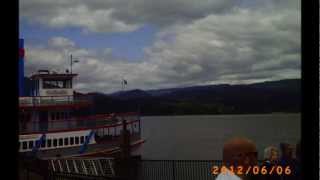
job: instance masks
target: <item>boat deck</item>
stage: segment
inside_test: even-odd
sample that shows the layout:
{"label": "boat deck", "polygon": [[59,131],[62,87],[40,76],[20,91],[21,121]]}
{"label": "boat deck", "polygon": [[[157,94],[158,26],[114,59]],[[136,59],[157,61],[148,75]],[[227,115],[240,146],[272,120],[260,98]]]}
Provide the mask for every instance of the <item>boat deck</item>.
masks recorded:
{"label": "boat deck", "polygon": [[[111,155],[112,154],[120,151],[120,136],[116,136],[118,137],[113,137],[113,139],[111,140],[96,144],[90,144],[88,145],[86,150],[84,153],[80,154],[79,153],[81,146],[71,147],[61,148],[46,150],[39,150],[36,155],[38,157],[41,159],[51,159],[57,157],[57,158],[66,157],[71,157],[88,156],[103,155],[101,154],[107,155]],[[141,144],[145,141],[141,139],[140,134],[134,134],[130,136],[131,147],[136,146]],[[26,152],[26,155],[30,155],[33,153],[31,152]]]}

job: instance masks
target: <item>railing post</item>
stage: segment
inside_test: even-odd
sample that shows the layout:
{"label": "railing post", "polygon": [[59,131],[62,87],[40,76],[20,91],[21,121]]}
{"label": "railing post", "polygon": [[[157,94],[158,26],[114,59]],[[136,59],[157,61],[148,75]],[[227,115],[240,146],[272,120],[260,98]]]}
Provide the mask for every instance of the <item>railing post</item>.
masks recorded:
{"label": "railing post", "polygon": [[130,133],[127,129],[127,124],[126,120],[122,120],[122,125],[121,140],[120,144],[121,150],[121,156],[125,159],[130,157]]}
{"label": "railing post", "polygon": [[175,162],[176,161],[172,160],[172,174],[173,180],[175,180]]}
{"label": "railing post", "polygon": [[27,180],[29,180],[29,170],[27,166],[26,168]]}

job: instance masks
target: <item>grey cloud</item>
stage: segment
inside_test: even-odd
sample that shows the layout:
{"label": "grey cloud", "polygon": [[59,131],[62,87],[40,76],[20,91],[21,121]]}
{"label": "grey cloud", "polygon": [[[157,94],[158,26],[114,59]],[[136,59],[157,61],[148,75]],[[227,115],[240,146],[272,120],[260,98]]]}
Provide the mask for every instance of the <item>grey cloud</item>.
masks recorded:
{"label": "grey cloud", "polygon": [[212,13],[220,13],[231,10],[232,7],[238,5],[232,0],[203,0],[199,1],[189,0],[164,0],[160,1],[154,0],[119,0],[115,1],[105,0],[95,0],[91,1],[81,0],[58,1],[38,0],[25,0],[20,2],[20,18],[31,23],[40,23],[47,26],[59,28],[71,26],[83,28],[87,31],[96,32],[124,32],[133,31],[140,27],[142,24],[171,25],[175,23],[187,23],[193,20],[202,18]]}
{"label": "grey cloud", "polygon": [[[269,77],[269,79],[285,78],[300,78],[300,33],[298,30],[300,25],[298,20],[299,13],[287,12],[291,15],[289,16],[281,12],[270,14],[264,14],[260,12],[240,9],[228,14],[214,15],[210,15],[187,26],[182,26],[174,29],[175,33],[168,30],[170,35],[175,34],[175,39],[168,41],[160,39],[166,37],[164,32],[160,37],[157,44],[146,50],[147,55],[157,63],[161,71],[157,72],[159,75],[176,82],[177,84],[202,82],[215,80],[218,82],[222,81],[227,77],[233,77],[233,79],[241,79],[263,80]],[[290,22],[292,26],[284,29],[276,22]],[[197,72],[191,68],[196,67]],[[278,73],[284,73],[280,77]],[[256,75],[259,71],[260,75]]]}
{"label": "grey cloud", "polygon": [[[53,1],[47,0],[24,0],[20,2],[20,20],[32,23],[40,23],[47,26],[59,28],[74,26],[82,28],[86,31],[93,32],[124,32],[133,31],[145,24],[153,24],[161,26],[173,25],[178,23],[183,24],[188,24],[195,20],[201,19],[211,14],[225,14],[238,8],[253,10],[257,10],[266,13],[271,13],[280,11],[290,11],[295,10],[299,11],[300,5],[297,1],[287,0],[283,0],[279,1],[275,0],[270,1],[220,0],[160,0],[89,0],[70,0],[66,1],[62,0],[57,0]],[[282,27],[289,27],[284,25]]]}
{"label": "grey cloud", "polygon": [[[29,54],[30,64],[26,63],[29,70],[46,66],[58,68],[62,66],[69,67],[66,63],[67,54],[71,52],[76,55],[83,56],[83,60],[74,66],[74,71],[79,73],[78,88],[84,91],[97,91],[110,92],[121,89],[120,81],[123,77],[129,81],[128,88],[152,89],[203,84],[226,83],[246,83],[287,78],[300,78],[300,13],[295,7],[294,3],[290,2],[290,7],[276,8],[269,11],[265,10],[245,8],[233,8],[217,13],[205,12],[200,16],[183,24],[169,20],[162,21],[160,16],[157,22],[161,23],[171,21],[171,26],[162,26],[152,46],[145,48],[145,57],[139,61],[128,61],[112,57],[112,49],[107,49],[102,52],[78,48],[73,42],[65,38],[53,38],[46,47],[29,47]],[[126,23],[135,19],[127,19],[116,13],[122,12],[114,9],[110,19],[120,20]],[[145,12],[149,9],[141,10],[135,6],[139,6],[140,1],[134,1],[138,4],[128,4],[122,8],[136,9],[136,14]],[[103,9],[102,1],[93,1],[97,3],[87,7],[89,13],[92,9],[98,10]],[[132,24],[144,22],[140,19],[153,19],[152,14],[142,17]],[[114,6],[118,6],[126,1],[106,1],[106,3],[115,3]],[[190,12],[194,4],[186,0],[185,6],[190,6]],[[164,8],[165,4],[158,4],[159,9]],[[181,1],[175,1],[177,6]],[[154,11],[154,15],[161,12]],[[166,5],[173,6],[172,2]],[[44,59],[50,56],[50,60]],[[187,7],[184,11],[188,12]]]}

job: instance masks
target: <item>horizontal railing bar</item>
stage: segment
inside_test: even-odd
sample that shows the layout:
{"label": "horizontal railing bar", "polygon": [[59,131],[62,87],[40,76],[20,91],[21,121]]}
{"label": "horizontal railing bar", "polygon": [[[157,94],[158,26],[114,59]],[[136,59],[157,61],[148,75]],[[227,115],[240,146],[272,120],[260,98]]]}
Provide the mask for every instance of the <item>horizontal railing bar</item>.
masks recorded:
{"label": "horizontal railing bar", "polygon": [[[99,129],[114,127],[118,127],[122,126],[122,123],[119,124],[107,125],[106,125],[90,127],[91,126],[85,126],[85,124],[82,128],[81,126],[76,128],[67,127],[58,129],[60,128],[50,130],[48,127],[48,129],[35,131],[20,130],[20,135],[37,134],[45,132],[48,133],[52,133],[68,131],[76,131],[92,129],[92,130]],[[134,120],[127,122],[127,124],[131,124],[140,121],[138,120]],[[52,125],[53,124],[47,123],[44,125],[48,124]],[[41,127],[38,127],[38,129],[41,129]],[[40,124],[39,122],[38,124]],[[67,123],[66,125],[68,125]]]}
{"label": "horizontal railing bar", "polygon": [[64,95],[62,96],[38,96],[20,97],[19,100],[19,105],[22,106],[37,106],[53,104],[59,104],[63,103],[68,104],[72,104],[84,102],[89,102],[93,99],[92,98],[88,96],[76,97],[72,95]]}
{"label": "horizontal railing bar", "polygon": [[[202,162],[222,162],[222,160],[186,160],[188,159],[184,160],[180,159],[181,160],[165,160],[149,159],[142,159],[141,162],[195,162],[193,163]],[[258,162],[262,162],[265,160],[258,160]],[[133,161],[135,161],[134,159]]]}

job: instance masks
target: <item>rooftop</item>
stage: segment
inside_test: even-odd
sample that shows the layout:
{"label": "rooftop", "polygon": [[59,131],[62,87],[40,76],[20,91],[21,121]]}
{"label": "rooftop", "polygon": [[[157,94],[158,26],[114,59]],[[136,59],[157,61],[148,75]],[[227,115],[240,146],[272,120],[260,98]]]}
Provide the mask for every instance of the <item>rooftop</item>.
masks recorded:
{"label": "rooftop", "polygon": [[65,79],[69,79],[74,77],[78,75],[79,74],[68,73],[70,72],[63,73],[59,73],[54,71],[44,70],[40,70],[35,74],[31,75],[30,79],[46,78]]}

